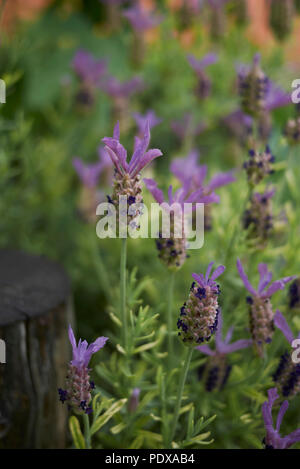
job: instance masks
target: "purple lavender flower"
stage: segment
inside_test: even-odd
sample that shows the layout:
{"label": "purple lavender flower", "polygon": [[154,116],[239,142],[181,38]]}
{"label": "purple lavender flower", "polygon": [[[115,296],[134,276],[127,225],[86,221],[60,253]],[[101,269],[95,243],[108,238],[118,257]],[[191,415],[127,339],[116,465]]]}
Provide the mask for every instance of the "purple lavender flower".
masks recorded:
{"label": "purple lavender flower", "polygon": [[222,121],[233,135],[238,139],[241,144],[244,144],[247,140],[249,136],[252,132],[253,121],[252,117],[249,116],[239,109],[234,111],[223,118]]}
{"label": "purple lavender flower", "polygon": [[284,437],[281,437],[279,433],[283,418],[287,410],[289,405],[288,401],[284,401],[281,406],[277,416],[276,427],[274,428],[272,413],[272,409],[275,402],[279,397],[276,387],[268,390],[268,401],[265,401],[262,406],[262,413],[265,427],[266,431],[266,436],[263,441],[266,449],[286,449],[296,443],[300,441],[300,428],[295,431]]}
{"label": "purple lavender flower", "polygon": [[224,117],[222,120],[228,127],[230,131],[242,141],[244,141],[248,135],[252,132],[252,126],[253,122],[252,118],[239,109],[237,109]]}
{"label": "purple lavender flower", "polygon": [[244,270],[240,260],[237,258],[237,268],[240,276],[246,288],[252,296],[247,296],[247,302],[249,306],[250,324],[250,330],[253,340],[254,345],[259,355],[262,355],[263,349],[263,343],[271,343],[274,330],[274,314],[272,309],[272,305],[270,300],[273,294],[280,290],[284,289],[285,285],[295,278],[291,276],[280,279],[271,283],[272,279],[272,272],[268,270],[267,264],[261,263],[258,266],[260,278],[257,291],[252,286]]}
{"label": "purple lavender flower", "polygon": [[99,337],[96,341],[89,345],[86,341],[79,340],[77,345],[72,328],[69,325],[69,338],[72,348],[73,357],[69,365],[66,390],[60,389],[58,390],[60,399],[62,403],[67,402],[69,409],[71,409],[77,413],[83,413],[90,414],[92,410],[89,405],[91,400],[91,391],[94,386],[89,377],[90,370],[88,367],[92,355],[104,347],[105,344],[108,339],[107,337]]}
{"label": "purple lavender flower", "polygon": [[139,4],[126,10],[123,14],[129,21],[133,29],[140,33],[142,33],[149,29],[150,29],[156,26],[161,22],[163,18],[161,16],[155,15],[151,12],[146,9]]}
{"label": "purple lavender flower", "polygon": [[266,101],[269,85],[269,80],[260,68],[260,54],[256,54],[253,59],[253,63],[251,67],[245,66],[239,66],[238,70],[239,86],[239,91],[242,111],[255,118],[260,117],[266,110]]}
{"label": "purple lavender flower", "polygon": [[102,85],[102,89],[110,96],[114,98],[124,98],[128,99],[131,95],[137,92],[142,90],[144,86],[142,79],[139,77],[133,77],[132,79],[122,82],[120,82],[116,77],[110,76]]}
{"label": "purple lavender flower", "polygon": [[272,81],[270,79],[267,92],[265,106],[266,104],[266,109],[267,111],[271,111],[275,109],[289,105],[291,102],[291,98],[290,94],[286,92],[279,86]]}
{"label": "purple lavender flower", "polygon": [[83,185],[90,188],[94,188],[98,183],[99,177],[101,173],[103,166],[99,160],[95,163],[89,164],[85,164],[80,158],[76,157],[73,160],[73,166],[79,178]]}
{"label": "purple lavender flower", "polygon": [[210,93],[211,89],[211,81],[208,77],[205,72],[206,67],[213,64],[217,62],[218,58],[217,54],[213,53],[206,54],[201,60],[197,60],[193,55],[190,54],[186,57],[190,65],[196,73],[198,80],[197,86],[195,92],[195,93],[200,99],[204,99],[208,97]]}
{"label": "purple lavender flower", "polygon": [[189,137],[195,137],[202,133],[205,129],[207,125],[202,122],[196,124],[193,120],[193,114],[188,112],[184,114],[182,118],[171,122],[171,128],[176,135],[182,140],[184,140]]}
{"label": "purple lavender flower", "polygon": [[[300,391],[300,364],[294,364],[291,358],[292,350],[292,344],[294,337],[292,332],[285,318],[279,310],[277,310],[274,319],[274,323],[277,328],[280,329],[290,345],[290,350],[285,352],[281,357],[279,364],[273,376],[273,379],[279,389],[282,396],[286,398],[296,396]],[[300,332],[298,335],[298,339],[300,339]]]}
{"label": "purple lavender flower", "polygon": [[[206,184],[204,183],[207,173],[207,165],[198,165],[199,154],[196,150],[192,150],[186,158],[178,158],[173,160],[170,167],[171,172],[183,183],[187,181],[191,180],[191,186],[192,190],[202,189],[205,195],[210,195],[217,189],[236,181],[232,171],[218,173]],[[205,207],[205,229],[209,231],[212,227],[212,220],[211,207],[208,203]],[[219,203],[219,196],[215,196],[213,202]]]}
{"label": "purple lavender flower", "polygon": [[271,151],[269,146],[267,145],[264,152],[255,151],[254,149],[249,149],[249,159],[245,162],[243,166],[246,171],[249,185],[253,187],[258,184],[267,176],[274,173],[273,166],[274,161],[275,163],[275,158]]}
{"label": "purple lavender flower", "polygon": [[218,303],[218,297],[220,293],[219,285],[214,281],[224,272],[225,267],[221,265],[217,268],[211,276],[210,276],[214,262],[211,262],[208,267],[205,276],[202,274],[191,274],[195,281],[192,283],[188,299],[181,308],[179,318],[177,322],[177,327],[180,331],[178,334],[185,345],[194,346],[210,339],[212,334],[216,331],[218,324],[218,316],[220,311]]}
{"label": "purple lavender flower", "polygon": [[149,128],[150,130],[162,122],[162,119],[158,118],[154,111],[152,110],[148,110],[145,115],[143,115],[139,113],[133,113],[133,116],[135,120],[138,127],[139,133],[139,135],[143,135],[147,122],[149,123]]}
{"label": "purple lavender flower", "polygon": [[93,87],[99,86],[103,76],[107,70],[107,66],[106,61],[101,59],[99,60],[95,59],[90,53],[83,49],[79,49],[76,53],[74,57],[72,62],[72,66],[75,72],[82,81],[87,84]]}
{"label": "purple lavender flower", "polygon": [[215,336],[215,350],[211,349],[208,345],[203,345],[196,347],[196,349],[208,356],[207,363],[198,369],[198,374],[199,378],[204,377],[205,385],[207,391],[212,391],[216,389],[221,390],[225,385],[229,377],[232,368],[230,364],[228,364],[227,355],[239,350],[249,347],[252,343],[252,340],[242,339],[230,344],[234,328],[232,326],[228,331],[225,340],[222,339],[222,323],[223,323],[221,311],[219,311],[218,320],[218,327]]}
{"label": "purple lavender flower", "polygon": [[[144,135],[142,139],[136,137],[134,151],[130,162],[127,162],[127,151],[120,142],[120,132],[118,122],[115,127],[112,138],[106,137],[101,140],[105,143],[105,148],[109,155],[115,167],[114,188],[112,197],[108,197],[109,201],[117,207],[119,206],[119,196],[127,196],[128,207],[134,203],[137,204],[142,204],[142,191],[140,179],[140,173],[143,169],[146,166],[156,158],[163,154],[159,149],[151,149],[147,151],[150,141],[150,135],[149,122],[147,122],[144,131]],[[139,214],[138,212],[128,217],[130,224]]]}
{"label": "purple lavender flower", "polygon": [[[218,200],[216,195],[213,193],[205,195],[202,189],[191,191],[191,180],[186,180],[182,187],[173,194],[173,187],[169,185],[168,194],[168,202],[165,201],[163,192],[158,187],[156,182],[152,179],[143,179],[144,183],[155,199],[161,206],[165,210],[169,213],[171,222],[170,232],[166,238],[160,231],[159,237],[156,241],[156,246],[158,250],[161,261],[171,270],[177,270],[182,266],[187,256],[186,251],[187,243],[184,228],[184,217],[181,216],[183,207],[186,202],[191,204],[198,203],[209,203]],[[176,216],[177,209],[181,211],[180,216]],[[195,208],[193,204],[192,210]]]}

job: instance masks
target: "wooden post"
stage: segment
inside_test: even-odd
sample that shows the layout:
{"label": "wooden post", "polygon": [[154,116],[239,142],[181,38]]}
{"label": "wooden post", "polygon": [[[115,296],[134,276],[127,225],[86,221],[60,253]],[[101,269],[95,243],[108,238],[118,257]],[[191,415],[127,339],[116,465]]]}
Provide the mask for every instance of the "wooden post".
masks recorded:
{"label": "wooden post", "polygon": [[66,443],[66,427],[67,419],[66,408],[59,402],[57,389],[64,384],[67,364],[70,358],[70,349],[67,332],[68,324],[73,322],[69,280],[62,268],[57,264],[43,257],[12,250],[0,250],[0,338],[5,344],[5,363],[0,363],[0,448],[64,448]]}

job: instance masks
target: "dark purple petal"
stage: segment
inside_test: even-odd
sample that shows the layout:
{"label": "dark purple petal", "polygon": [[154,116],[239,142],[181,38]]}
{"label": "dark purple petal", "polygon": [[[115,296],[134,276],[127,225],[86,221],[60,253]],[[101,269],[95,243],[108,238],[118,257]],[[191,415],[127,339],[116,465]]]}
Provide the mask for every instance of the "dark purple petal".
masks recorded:
{"label": "dark purple petal", "polygon": [[276,424],[276,431],[278,432],[280,431],[280,427],[282,422],[282,420],[289,406],[289,404],[287,400],[285,400],[282,404],[278,413]]}
{"label": "dark purple petal", "polygon": [[212,356],[215,355],[215,351],[214,351],[207,345],[203,345],[201,346],[197,346],[196,349],[206,355]]}
{"label": "dark purple petal", "polygon": [[214,271],[214,272],[211,276],[211,280],[215,280],[221,275],[222,275],[225,270],[225,266],[221,265]]}

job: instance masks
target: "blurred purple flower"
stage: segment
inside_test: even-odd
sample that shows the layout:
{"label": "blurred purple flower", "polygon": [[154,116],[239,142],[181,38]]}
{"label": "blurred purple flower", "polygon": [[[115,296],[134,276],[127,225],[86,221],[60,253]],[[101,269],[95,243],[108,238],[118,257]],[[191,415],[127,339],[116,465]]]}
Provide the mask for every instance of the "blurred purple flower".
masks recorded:
{"label": "blurred purple flower", "polygon": [[100,175],[103,167],[100,161],[96,163],[89,164],[85,164],[80,158],[77,157],[73,159],[73,166],[78,176],[83,184],[84,185],[91,188],[97,186]]}
{"label": "blurred purple flower", "polygon": [[167,209],[167,205],[178,204],[183,208],[184,203],[205,203],[203,204],[214,202],[218,200],[217,196],[213,193],[209,195],[204,194],[203,188],[191,192],[191,180],[186,180],[181,188],[179,188],[174,194],[172,185],[169,186],[168,191],[168,200],[166,201],[162,190],[158,188],[156,180],[144,178],[143,180],[147,188],[150,192],[156,201],[161,205],[166,204]]}
{"label": "blurred purple flower", "polygon": [[123,14],[128,20],[131,24],[132,28],[139,32],[143,32],[156,26],[163,20],[162,16],[155,15],[140,5],[136,5],[126,10]]}
{"label": "blurred purple flower", "polygon": [[[198,165],[199,152],[196,150],[192,150],[186,158],[178,158],[173,160],[170,167],[171,172],[183,183],[188,180],[192,181],[193,190],[202,188],[204,194],[209,195],[215,190],[230,183],[235,182],[235,178],[232,171],[229,172],[217,173],[205,186],[204,181],[207,175],[207,165]],[[219,197],[217,196],[213,202],[219,202]]]}
{"label": "blurred purple flower", "polygon": [[195,92],[199,98],[204,99],[208,97],[210,93],[211,89],[211,81],[208,77],[205,72],[206,67],[213,64],[217,62],[218,58],[217,54],[213,53],[206,54],[201,60],[197,60],[193,55],[190,54],[186,57],[189,63],[196,73],[198,81]]}
{"label": "blurred purple flower", "polygon": [[275,402],[279,397],[276,387],[268,390],[268,401],[265,401],[262,406],[262,413],[265,427],[266,431],[266,436],[264,439],[265,449],[286,449],[296,443],[300,441],[300,428],[291,433],[285,437],[281,437],[279,432],[283,418],[287,410],[289,405],[288,401],[283,402],[280,408],[277,416],[276,427],[274,428],[272,413],[272,409]]}
{"label": "blurred purple flower", "polygon": [[120,138],[119,124],[117,123],[114,129],[113,136],[112,138],[106,137],[102,139],[102,140],[106,146],[105,147],[118,173],[122,176],[125,174],[129,174],[132,179],[146,166],[154,159],[162,155],[162,152],[158,149],[151,149],[147,151],[150,140],[150,134],[149,123],[146,124],[143,139],[135,138],[135,149],[129,163],[127,163],[127,152],[119,140]]}
{"label": "blurred purple flower", "polygon": [[269,82],[269,86],[268,91],[266,97],[266,109],[267,111],[271,111],[278,108],[283,107],[291,103],[291,95],[280,88],[280,87],[270,80]]}
{"label": "blurred purple flower", "polygon": [[271,284],[272,278],[272,272],[268,270],[267,264],[261,263],[258,265],[258,269],[260,278],[257,290],[252,286],[243,268],[241,261],[237,258],[237,268],[240,276],[246,288],[250,293],[254,297],[264,299],[270,298],[273,294],[280,290],[284,289],[285,285],[289,282],[295,278],[295,276],[289,276],[273,282]]}
{"label": "blurred purple flower", "polygon": [[66,389],[58,388],[59,398],[62,403],[67,402],[69,410],[73,409],[77,413],[91,414],[93,408],[89,405],[91,400],[91,392],[94,387],[94,383],[90,379],[90,370],[88,367],[90,361],[93,354],[103,348],[108,338],[103,336],[98,338],[94,342],[89,345],[86,340],[82,341],[80,338],[77,345],[73,331],[69,324],[69,338],[72,348],[72,359],[69,365],[66,383]]}
{"label": "blurred purple flower", "polygon": [[244,113],[242,110],[238,109],[238,110],[232,112],[223,118],[222,121],[226,126],[239,141],[243,142],[247,139],[248,135],[252,133],[252,129],[253,121],[252,117]]}
{"label": "blurred purple flower", "polygon": [[71,361],[71,365],[79,370],[83,368],[87,367],[93,354],[97,352],[102,348],[103,348],[108,338],[103,336],[97,338],[94,342],[89,345],[86,340],[82,341],[80,338],[77,345],[74,334],[71,326],[69,324],[69,339],[72,346],[72,350],[73,356]]}
{"label": "blurred purple flower", "polygon": [[171,128],[176,135],[181,139],[183,140],[188,136],[196,136],[203,132],[205,130],[206,126],[203,122],[196,124],[193,122],[193,117],[192,113],[185,113],[181,119],[175,120],[171,122]]}
{"label": "blurred purple flower", "polygon": [[144,133],[147,122],[149,123],[149,128],[150,130],[162,122],[162,119],[158,118],[154,111],[152,110],[148,110],[145,115],[143,115],[139,113],[133,113],[133,116],[135,120],[139,130],[139,134],[143,134]]}
{"label": "blurred purple flower", "polygon": [[202,73],[207,66],[215,64],[218,60],[218,55],[215,53],[207,53],[202,59],[198,60],[191,54],[187,54],[187,59],[191,67],[193,68],[197,75],[202,76]]}
{"label": "blurred purple flower", "polygon": [[98,60],[93,57],[90,53],[83,49],[79,49],[75,54],[72,62],[72,66],[75,72],[82,81],[87,84],[95,87],[100,85],[100,82],[107,69],[107,65],[105,60]]}
{"label": "blurred purple flower", "polygon": [[127,81],[121,82],[116,78],[111,75],[101,86],[104,92],[105,92],[110,96],[116,98],[127,98],[131,95],[137,92],[143,90],[144,86],[143,80],[139,77],[135,77]]}
{"label": "blurred purple flower", "polygon": [[252,339],[242,339],[237,341],[230,344],[233,333],[234,328],[232,326],[228,331],[225,339],[223,342],[222,335],[222,329],[223,321],[221,312],[219,312],[218,327],[215,336],[215,350],[211,349],[208,345],[202,345],[195,348],[206,355],[213,356],[220,354],[229,354],[234,352],[238,350],[246,348],[252,345]]}
{"label": "blurred purple flower", "polygon": [[138,408],[140,392],[141,392],[140,388],[134,388],[129,399],[128,404],[128,410],[130,413],[134,413],[137,409]]}

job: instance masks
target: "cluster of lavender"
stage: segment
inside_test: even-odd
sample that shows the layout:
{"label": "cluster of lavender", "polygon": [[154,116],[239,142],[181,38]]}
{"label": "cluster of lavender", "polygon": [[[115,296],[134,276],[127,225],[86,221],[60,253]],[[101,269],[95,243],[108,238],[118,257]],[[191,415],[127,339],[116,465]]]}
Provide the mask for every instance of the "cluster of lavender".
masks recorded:
{"label": "cluster of lavender", "polygon": [[[275,158],[270,149],[269,145],[266,146],[264,151],[258,151],[256,147],[258,142],[254,140],[253,147],[248,151],[249,157],[243,166],[246,172],[250,191],[248,203],[242,219],[243,225],[247,232],[247,236],[258,249],[263,249],[271,235],[273,226],[272,203],[272,198],[275,192],[274,190],[267,187],[262,191],[255,191],[256,187],[264,181],[268,176],[274,172],[273,165]],[[254,119],[254,125],[258,127],[260,118],[266,115],[266,112],[282,103],[285,99],[285,95],[271,83],[262,70],[260,66],[260,55],[256,54],[254,58],[252,67],[248,68],[241,68],[239,74],[239,87],[242,111]],[[270,94],[274,103],[270,105]]]}
{"label": "cluster of lavender", "polygon": [[271,342],[274,331],[274,314],[271,299],[272,295],[278,291],[284,288],[287,283],[294,279],[292,276],[283,278],[283,279],[272,282],[272,272],[268,270],[267,264],[260,263],[258,267],[260,278],[257,290],[252,286],[243,268],[241,261],[238,258],[237,263],[237,268],[240,276],[246,288],[250,294],[246,299],[249,306],[250,330],[255,348],[258,354],[262,356],[264,344]]}

